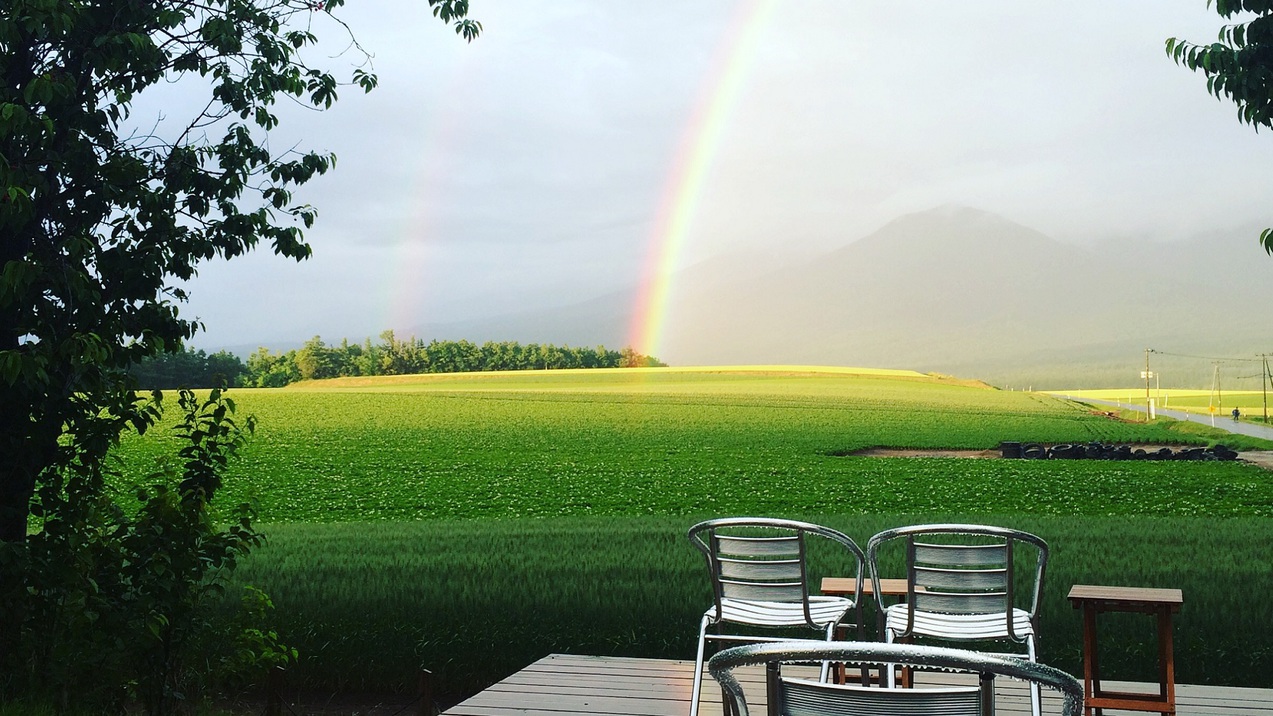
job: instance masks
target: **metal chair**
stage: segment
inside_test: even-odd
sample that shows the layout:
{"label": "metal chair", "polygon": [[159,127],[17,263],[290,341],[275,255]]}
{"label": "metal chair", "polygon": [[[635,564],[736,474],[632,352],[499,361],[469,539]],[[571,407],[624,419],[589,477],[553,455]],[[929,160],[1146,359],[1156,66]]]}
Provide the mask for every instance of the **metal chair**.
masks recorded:
{"label": "metal chair", "polygon": [[[702,522],[693,526],[687,534],[691,542],[706,558],[713,586],[714,604],[702,616],[697,649],[690,716],[698,715],[706,639],[749,642],[780,641],[784,638],[722,633],[722,625],[729,624],[768,628],[808,628],[824,633],[827,640],[833,639],[837,628],[851,610],[855,612],[854,625],[861,629],[861,594],[863,586],[865,554],[849,537],[833,529],[797,521],[763,518],[725,518]],[[853,598],[811,595],[810,580],[806,563],[806,535],[828,539],[846,548],[855,560],[856,588]],[[829,665],[823,664],[822,679],[826,681]],[[717,627],[717,634],[708,634],[709,626]]]}
{"label": "metal chair", "polygon": [[[806,640],[732,647],[713,656],[708,665],[711,675],[718,681],[738,716],[749,716],[743,689],[731,671],[741,666],[766,664],[768,716],[873,716],[884,713],[893,716],[992,716],[994,712],[993,677],[1001,675],[1030,682],[1033,691],[1043,686],[1060,691],[1063,697],[1062,716],[1079,716],[1083,706],[1083,688],[1075,678],[1055,668],[1017,658],[958,649],[914,645],[855,642],[824,642]],[[779,664],[828,660],[867,664],[880,663],[975,673],[980,677],[977,686],[903,689],[841,685],[782,676]]]}
{"label": "metal chair", "polygon": [[[1017,530],[981,525],[943,524],[913,526],[883,531],[870,539],[867,550],[872,579],[878,580],[880,547],[900,539],[905,545],[907,593],[905,602],[886,607],[880,598],[878,605],[884,617],[884,642],[921,637],[961,641],[1006,640],[1024,645],[1026,653],[1010,655],[1037,663],[1038,644],[1037,617],[1049,547],[1040,537]],[[1017,546],[1027,544],[1027,558],[1033,556],[1033,586],[1028,609],[1018,608],[1015,586],[1018,559]],[[1036,684],[1031,690],[1033,715],[1040,716],[1039,689]],[[892,686],[895,672],[889,668],[889,682]]]}

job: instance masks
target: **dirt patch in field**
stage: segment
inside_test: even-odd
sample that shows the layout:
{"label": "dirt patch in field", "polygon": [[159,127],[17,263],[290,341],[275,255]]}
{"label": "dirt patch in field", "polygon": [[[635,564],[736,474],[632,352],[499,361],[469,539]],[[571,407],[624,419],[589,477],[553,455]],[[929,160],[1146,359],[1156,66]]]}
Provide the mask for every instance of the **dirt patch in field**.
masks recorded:
{"label": "dirt patch in field", "polygon": [[851,453],[852,456],[879,457],[944,457],[967,458],[1001,458],[1001,453],[998,449],[983,450],[929,449],[868,448]]}
{"label": "dirt patch in field", "polygon": [[1273,470],[1273,451],[1264,450],[1266,451],[1249,451],[1241,452],[1238,459],[1258,466],[1268,470]]}

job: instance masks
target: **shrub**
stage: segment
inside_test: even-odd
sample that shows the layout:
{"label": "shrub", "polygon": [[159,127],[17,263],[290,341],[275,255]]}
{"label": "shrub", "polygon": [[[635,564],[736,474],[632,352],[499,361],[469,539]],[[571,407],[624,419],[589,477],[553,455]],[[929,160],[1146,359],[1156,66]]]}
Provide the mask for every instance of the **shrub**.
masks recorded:
{"label": "shrub", "polygon": [[131,513],[105,494],[90,495],[75,489],[76,479],[63,480],[66,489],[44,494],[41,514],[50,516],[24,546],[9,546],[1,558],[30,575],[24,589],[5,588],[5,605],[21,611],[20,668],[12,670],[7,690],[52,701],[60,709],[121,710],[128,701],[139,701],[148,714],[173,714],[182,703],[204,694],[218,682],[295,658],[274,633],[255,624],[272,606],[260,590],[247,589],[238,613],[222,607],[225,584],[241,558],[263,541],[252,525],[254,512],[251,504],[238,505],[228,526],[215,523],[208,508],[221,485],[223,472],[255,426],[251,416],[240,426],[234,419],[234,403],[216,389],[204,401],[184,390],[177,401],[185,417],[174,429],[182,445],[175,456],[160,462],[150,477],[150,485],[138,491],[139,506]]}

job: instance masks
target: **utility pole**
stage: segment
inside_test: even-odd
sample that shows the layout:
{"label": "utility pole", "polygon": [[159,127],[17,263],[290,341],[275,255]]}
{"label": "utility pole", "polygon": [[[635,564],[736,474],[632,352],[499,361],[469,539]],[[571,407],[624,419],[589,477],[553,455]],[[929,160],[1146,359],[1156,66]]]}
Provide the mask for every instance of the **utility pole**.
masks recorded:
{"label": "utility pole", "polygon": [[1219,361],[1213,361],[1214,370],[1213,375],[1213,383],[1211,395],[1209,402],[1209,411],[1211,415],[1212,424],[1214,428],[1215,414],[1223,410],[1222,395],[1220,390],[1219,371]]}
{"label": "utility pole", "polygon": [[1264,422],[1269,423],[1269,353],[1260,353],[1260,358],[1264,358],[1264,370],[1260,375],[1260,390],[1264,395]]}
{"label": "utility pole", "polygon": [[1145,348],[1145,369],[1143,373],[1145,384],[1146,407],[1145,420],[1148,424],[1150,420],[1151,411],[1150,396],[1150,379],[1152,376],[1150,369],[1150,355],[1151,349]]}
{"label": "utility pole", "polygon": [[1216,412],[1215,402],[1216,392],[1216,375],[1218,372],[1218,364],[1213,362],[1213,380],[1208,403],[1208,412],[1214,424],[1214,416]]}

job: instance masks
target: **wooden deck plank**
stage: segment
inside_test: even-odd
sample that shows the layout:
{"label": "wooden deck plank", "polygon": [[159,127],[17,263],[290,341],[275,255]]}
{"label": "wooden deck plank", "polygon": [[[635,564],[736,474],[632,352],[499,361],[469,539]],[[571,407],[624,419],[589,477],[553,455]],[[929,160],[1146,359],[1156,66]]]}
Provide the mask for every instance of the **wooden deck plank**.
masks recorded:
{"label": "wooden deck plank", "polygon": [[[446,712],[446,716],[639,716],[683,716],[688,713],[694,663],[686,661],[556,654],[546,656]],[[1177,685],[1177,716],[1273,716],[1273,690],[1253,688]],[[996,712],[1002,716],[1024,716],[1029,713],[1028,687],[1022,682],[1001,678],[996,681]],[[747,692],[753,713],[764,710],[763,668],[744,668],[736,674]],[[701,716],[721,716],[720,692],[714,681],[704,676]],[[939,685],[971,682],[972,676],[926,671],[918,676],[920,683]],[[1044,691],[1044,716],[1060,714],[1060,696]],[[1157,688],[1155,684],[1105,683],[1109,689],[1151,692]],[[795,667],[811,674],[817,673],[813,667]],[[1105,710],[1109,716],[1131,713]]]}

